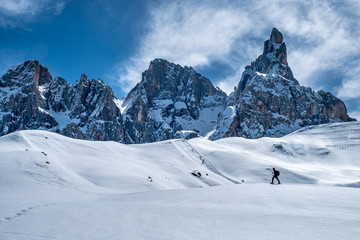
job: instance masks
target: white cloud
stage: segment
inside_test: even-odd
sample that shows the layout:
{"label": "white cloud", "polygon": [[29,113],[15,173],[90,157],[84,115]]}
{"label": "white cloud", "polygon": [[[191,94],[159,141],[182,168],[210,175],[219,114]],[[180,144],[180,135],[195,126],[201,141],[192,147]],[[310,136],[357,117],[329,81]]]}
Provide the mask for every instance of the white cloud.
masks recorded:
{"label": "white cloud", "polygon": [[0,0],[0,27],[6,28],[11,27],[15,27],[22,26],[22,24],[35,21],[39,15],[45,12],[57,15],[61,14],[61,13],[65,7],[65,1],[38,0]]}
{"label": "white cloud", "polygon": [[[337,94],[340,98],[345,100],[359,98],[360,101],[360,65],[357,66],[354,66],[351,68],[346,72],[344,81],[343,81],[341,86],[340,86]],[[354,60],[356,61],[360,61],[359,59]]]}
{"label": "white cloud", "polygon": [[250,23],[245,13],[237,11],[229,6],[222,6],[210,4],[206,7],[196,2],[178,2],[166,4],[159,7],[150,9],[150,17],[147,27],[147,33],[141,41],[137,55],[128,62],[118,65],[124,69],[117,71],[124,88],[128,89],[141,79],[141,72],[146,69],[150,61],[156,58],[163,58],[178,64],[196,67],[206,66],[215,61],[227,61],[226,58],[231,52],[234,44],[237,39],[250,31]]}
{"label": "white cloud", "polygon": [[223,78],[216,84],[220,89],[229,94],[234,91],[234,87],[236,86],[237,88],[237,85],[241,77],[243,70],[244,69],[240,68],[239,69],[235,71],[235,73],[230,75]]}
{"label": "white cloud", "polygon": [[[234,70],[234,74],[225,76],[221,79],[217,79],[217,84],[227,92],[231,91],[239,81],[244,66],[250,64],[262,51],[262,42],[268,38],[272,27],[277,27],[283,34],[288,47],[288,61],[296,77],[301,84],[317,89],[321,88],[324,80],[314,78],[318,73],[337,69],[344,76],[349,69],[348,61],[359,55],[360,43],[360,31],[357,24],[360,20],[359,2],[354,0],[344,2],[315,0],[311,1],[294,0],[290,1],[275,0],[271,1],[215,1],[165,1],[149,7],[149,17],[146,30],[139,43],[139,48],[133,58],[116,66],[113,77],[119,80],[126,91],[141,80],[141,72],[147,68],[150,61],[155,58],[164,58],[179,64],[204,69],[215,62],[222,62]],[[340,80],[334,85],[342,85]],[[347,80],[349,84],[354,82]]]}
{"label": "white cloud", "polygon": [[357,111],[353,111],[348,113],[348,115],[352,118],[354,118],[358,121],[360,121],[360,109]]}
{"label": "white cloud", "polygon": [[289,52],[289,62],[294,72],[295,76],[299,79],[302,84],[318,88],[325,87],[317,84],[322,79],[314,79],[314,75],[320,71],[324,71],[336,69],[340,71],[346,71],[347,66],[346,61],[357,53],[360,46],[359,38],[360,33],[354,23],[352,17],[343,16],[334,5],[323,2],[312,1],[311,4],[298,5],[299,7],[304,6],[306,10],[297,12],[295,16],[291,17],[296,19],[292,21],[288,14],[283,23],[279,27],[285,29],[288,35],[291,40],[302,39],[305,43],[300,42],[299,45],[292,46],[293,50]]}
{"label": "white cloud", "polygon": [[18,1],[0,0],[0,7],[3,11],[9,15],[17,15],[27,13],[27,12],[36,10],[37,9],[33,8],[33,2],[32,2],[28,0],[22,0]]}

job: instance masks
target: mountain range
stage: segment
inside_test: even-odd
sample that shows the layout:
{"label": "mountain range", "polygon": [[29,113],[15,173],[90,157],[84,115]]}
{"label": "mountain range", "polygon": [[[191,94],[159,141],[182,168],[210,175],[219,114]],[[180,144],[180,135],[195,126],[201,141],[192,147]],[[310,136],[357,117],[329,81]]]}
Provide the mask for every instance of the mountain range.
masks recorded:
{"label": "mountain range", "polygon": [[19,65],[12,67],[0,79],[0,136],[19,130],[31,129],[48,130],[73,138],[106,141],[110,140],[129,144],[153,142],[177,138],[190,138],[201,136],[214,140],[227,137],[238,136],[247,138],[280,137],[306,126],[334,122],[346,122],[356,120],[348,116],[345,104],[329,92],[321,91],[313,91],[310,87],[301,86],[294,76],[288,64],[286,45],[280,32],[274,27],[269,39],[265,41],[263,53],[244,70],[238,85],[230,95],[213,85],[211,81],[190,67],[184,67],[163,59],[156,59],[150,62],[149,68],[143,72],[141,81],[122,99],[118,99],[111,88],[101,80],[89,79],[84,73],[76,84],[70,84],[64,79],[60,77],[53,78],[48,69],[36,60],[29,60]]}

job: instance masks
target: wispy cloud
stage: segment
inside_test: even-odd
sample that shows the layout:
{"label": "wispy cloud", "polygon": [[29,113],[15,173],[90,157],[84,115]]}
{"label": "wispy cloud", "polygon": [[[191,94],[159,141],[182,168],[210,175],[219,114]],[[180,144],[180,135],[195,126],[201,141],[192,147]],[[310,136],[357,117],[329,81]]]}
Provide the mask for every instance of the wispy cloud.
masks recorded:
{"label": "wispy cloud", "polygon": [[[284,30],[285,34],[289,39],[288,43],[291,47],[291,51],[289,51],[289,62],[296,76],[302,84],[317,88],[324,87],[322,83],[323,79],[315,79],[319,72],[336,69],[346,72],[347,61],[356,55],[360,46],[360,42],[358,40],[360,36],[360,32],[354,19],[360,20],[360,13],[355,11],[356,17],[347,12],[353,10],[351,5],[346,6],[346,2],[342,7],[330,2],[320,1],[311,1],[295,5],[295,9],[294,14],[284,14],[290,11],[290,5],[282,9],[283,22],[279,22],[278,27]],[[274,16],[266,14],[267,16],[271,16],[270,21],[275,22]],[[281,7],[276,4],[270,11]]]}
{"label": "wispy cloud", "polygon": [[[321,72],[337,70],[340,76],[345,76],[349,69],[348,61],[359,56],[360,42],[360,31],[358,24],[360,17],[360,2],[351,0],[340,3],[336,1],[322,1],[318,0],[306,1],[295,0],[289,1],[276,0],[270,1],[240,1],[242,2],[213,0],[214,1],[161,1],[156,5],[149,6],[149,17],[145,32],[141,38],[137,52],[129,61],[120,63],[114,68],[113,79],[118,79],[126,91],[141,80],[141,72],[147,68],[150,61],[155,58],[163,58],[183,65],[192,66],[198,69],[205,69],[215,62],[220,62],[234,69],[233,74],[225,75],[220,79],[216,79],[218,85],[229,93],[238,82],[244,67],[262,53],[262,42],[268,38],[272,27],[276,27],[283,32],[288,48],[288,61],[300,83],[318,89],[324,86],[325,79],[317,78]],[[342,86],[342,79],[339,79],[335,86]],[[352,81],[344,79],[344,83]]]}
{"label": "wispy cloud", "polygon": [[360,121],[360,109],[357,109],[357,111],[348,112],[348,115],[353,118],[354,118],[358,121]]}
{"label": "wispy cloud", "polygon": [[5,28],[10,28],[22,26],[26,23],[36,21],[38,17],[44,14],[54,15],[58,15],[62,12],[65,7],[66,2],[61,0],[57,1],[45,0],[0,0],[0,27]]}
{"label": "wispy cloud", "polygon": [[[354,67],[348,69],[348,70],[345,74],[344,80],[338,90],[337,95],[341,98],[346,100],[348,99],[352,99],[359,98],[359,104],[360,102],[360,65],[354,66],[354,64],[349,64]],[[353,60],[359,62],[360,60],[360,59]]]}
{"label": "wispy cloud", "polygon": [[146,32],[140,42],[137,54],[127,62],[121,63],[114,68],[118,70],[116,73],[124,88],[128,89],[140,80],[142,71],[146,69],[150,61],[156,58],[163,58],[179,64],[196,67],[201,66],[208,66],[214,61],[227,61],[225,57],[230,53],[236,40],[241,36],[249,32],[251,28],[247,13],[238,12],[230,6],[224,6],[220,7],[215,4],[210,4],[205,7],[198,2],[175,1],[170,3],[166,3],[156,7],[152,6],[149,8],[150,14],[150,18],[148,22]]}

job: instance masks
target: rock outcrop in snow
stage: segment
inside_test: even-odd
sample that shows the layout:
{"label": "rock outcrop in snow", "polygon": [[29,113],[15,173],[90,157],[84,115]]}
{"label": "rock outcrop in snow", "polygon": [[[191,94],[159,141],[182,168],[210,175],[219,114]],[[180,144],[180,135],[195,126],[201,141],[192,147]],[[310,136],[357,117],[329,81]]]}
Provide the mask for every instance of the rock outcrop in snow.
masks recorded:
{"label": "rock outcrop in snow", "polygon": [[141,81],[135,86],[123,100],[117,99],[110,87],[100,80],[89,80],[85,74],[73,85],[60,77],[52,78],[47,68],[35,60],[30,60],[11,68],[0,80],[0,136],[19,130],[28,129],[45,129],[78,139],[101,140],[111,140],[126,143],[141,143],[152,142],[175,138],[190,138],[198,136],[206,136],[213,140],[226,137],[235,136],[250,138],[257,138],[265,136],[279,137],[305,126],[338,121],[349,121],[354,120],[348,116],[345,104],[330,93],[322,91],[316,92],[307,87],[300,86],[287,63],[287,52],[282,33],[273,28],[269,40],[265,40],[263,53],[253,62],[247,66],[235,91],[229,97],[222,91],[212,85],[211,81],[198,73],[193,68],[174,64],[162,59],[156,59],[150,62],[149,69],[143,72]]}

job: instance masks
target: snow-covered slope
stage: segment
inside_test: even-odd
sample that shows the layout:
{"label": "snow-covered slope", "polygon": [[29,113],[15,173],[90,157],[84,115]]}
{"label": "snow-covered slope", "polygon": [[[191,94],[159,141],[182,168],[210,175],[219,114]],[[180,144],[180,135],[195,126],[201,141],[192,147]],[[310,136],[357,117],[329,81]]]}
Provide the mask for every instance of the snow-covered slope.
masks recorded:
{"label": "snow-covered slope", "polygon": [[[152,190],[161,190],[225,185],[242,182],[249,183],[258,183],[269,182],[272,167],[280,168],[281,172],[281,178],[287,183],[318,183],[341,184],[355,184],[360,181],[360,160],[355,159],[360,150],[360,123],[356,122],[327,124],[305,128],[282,138],[263,138],[255,140],[240,138],[228,138],[215,141],[210,141],[203,138],[197,138],[189,140],[178,139],[149,144],[127,145],[114,142],[90,141],[72,139],[53,133],[39,130],[21,131],[4,136],[0,138],[1,165],[2,175],[8,181],[17,175],[27,182],[41,180],[60,186],[68,185],[82,191],[140,192]],[[201,173],[202,177],[194,177],[191,173],[195,170]]]}
{"label": "snow-covered slope", "polygon": [[[360,197],[359,188],[345,188],[338,185],[360,187],[360,122],[326,124],[305,128],[282,138],[265,138],[257,139],[227,138],[215,141],[198,138],[187,140],[172,140],[149,144],[127,145],[114,142],[89,141],[72,139],[51,132],[34,130],[16,132],[0,138],[0,239],[218,239],[268,239],[272,236],[277,239],[357,239],[360,232],[358,227],[360,210],[358,204]],[[282,185],[276,186],[270,185],[272,167],[280,169]],[[201,177],[192,174],[201,172]],[[276,228],[276,235],[271,234]]]}
{"label": "snow-covered slope", "polygon": [[[68,138],[57,134],[44,131],[34,130],[30,131],[20,131],[0,138],[0,146],[2,158],[1,165],[8,170],[1,174],[6,179],[11,179],[17,175],[25,182],[37,182],[40,178],[44,185],[50,182],[58,187],[69,186],[74,189],[90,192],[139,192],[153,190],[173,189],[230,184],[228,180],[213,174],[205,178],[194,177],[190,172],[198,170],[205,173],[205,167],[183,147],[184,143],[180,140],[167,141],[153,144],[135,145],[126,145],[113,142],[85,141]],[[14,180],[14,184],[18,184],[18,180]]]}
{"label": "snow-covered slope", "polygon": [[[223,139],[203,145],[197,145],[195,139],[192,141],[194,146],[198,149],[202,146],[207,146],[203,151],[207,151],[210,155],[215,154],[215,156],[209,156],[215,164],[220,163],[219,169],[231,175],[231,171],[240,176],[249,177],[252,182],[260,182],[269,178],[265,170],[269,170],[270,166],[274,166],[280,168],[281,174],[281,178],[288,182],[299,183],[351,184],[355,186],[360,180],[360,160],[356,157],[360,151],[360,122],[353,122],[351,123],[337,123],[314,126],[304,128],[282,138],[263,138],[256,140],[252,140],[240,138],[231,138]],[[229,169],[223,169],[224,166]]]}

